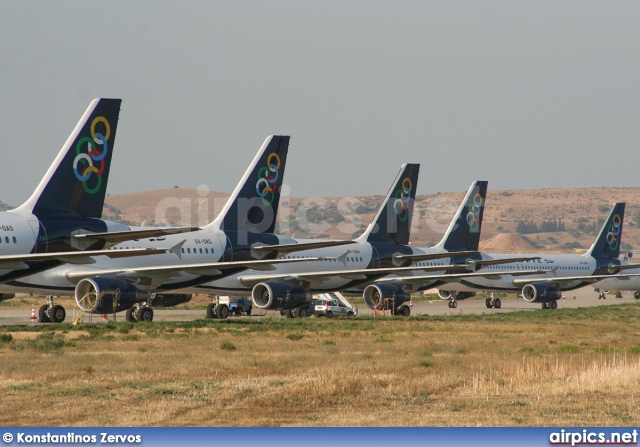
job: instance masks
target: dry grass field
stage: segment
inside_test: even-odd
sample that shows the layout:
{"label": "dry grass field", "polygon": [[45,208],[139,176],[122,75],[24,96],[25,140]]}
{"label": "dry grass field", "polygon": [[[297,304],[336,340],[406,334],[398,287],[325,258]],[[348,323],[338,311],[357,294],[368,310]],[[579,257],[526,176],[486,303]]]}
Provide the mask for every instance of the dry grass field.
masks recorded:
{"label": "dry grass field", "polygon": [[90,325],[8,326],[0,328],[0,392],[1,400],[0,425],[145,426],[487,426],[640,425],[640,305],[626,304],[605,307],[442,317],[323,319],[290,320],[271,318],[247,318],[221,321],[202,320],[186,323],[130,324],[126,322]]}

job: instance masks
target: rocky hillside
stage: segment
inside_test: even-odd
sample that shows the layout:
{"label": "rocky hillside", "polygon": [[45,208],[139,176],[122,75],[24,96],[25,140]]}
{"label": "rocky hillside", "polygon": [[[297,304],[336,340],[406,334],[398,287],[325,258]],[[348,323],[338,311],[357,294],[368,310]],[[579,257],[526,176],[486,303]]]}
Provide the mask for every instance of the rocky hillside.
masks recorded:
{"label": "rocky hillside", "polygon": [[[633,220],[640,222],[640,201],[640,188],[592,188],[588,189],[554,189],[511,191],[489,191],[486,202],[481,245],[484,249],[519,251],[541,250],[568,251],[589,247],[613,203],[627,202],[623,247],[627,250],[640,247],[640,229]],[[104,214],[106,218],[136,225],[204,225],[212,220],[224,205],[228,194],[218,192],[178,188],[112,196],[108,196]],[[303,238],[329,237],[334,238],[350,238],[361,233],[371,221],[384,196],[358,196],[360,197],[284,198],[279,215],[279,230],[282,234]],[[418,195],[413,224],[412,243],[418,246],[433,245],[439,241],[466,192]]]}

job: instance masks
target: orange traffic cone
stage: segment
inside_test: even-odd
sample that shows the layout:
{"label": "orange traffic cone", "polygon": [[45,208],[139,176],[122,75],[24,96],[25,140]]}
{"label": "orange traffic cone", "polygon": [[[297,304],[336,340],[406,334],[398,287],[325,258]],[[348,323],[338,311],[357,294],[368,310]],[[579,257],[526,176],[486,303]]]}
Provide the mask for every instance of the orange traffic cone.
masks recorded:
{"label": "orange traffic cone", "polygon": [[102,316],[103,320],[107,320],[107,315],[106,314],[102,314]]}
{"label": "orange traffic cone", "polygon": [[31,315],[31,320],[36,320],[36,317],[35,310],[34,306],[32,306]]}

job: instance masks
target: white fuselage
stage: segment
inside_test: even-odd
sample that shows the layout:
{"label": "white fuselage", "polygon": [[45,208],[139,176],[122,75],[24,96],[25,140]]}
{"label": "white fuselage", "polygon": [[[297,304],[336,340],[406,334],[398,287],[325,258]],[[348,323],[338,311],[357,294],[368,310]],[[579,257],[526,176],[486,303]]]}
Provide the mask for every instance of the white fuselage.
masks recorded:
{"label": "white fuselage", "polygon": [[[111,258],[104,256],[95,257],[95,264],[82,265],[64,264],[46,271],[22,278],[7,284],[0,285],[0,293],[18,293],[22,292],[52,295],[73,295],[76,284],[67,278],[68,272],[92,271],[97,277],[101,270],[125,269],[132,270],[142,267],[169,266],[219,262],[223,259],[226,242],[226,235],[221,231],[206,228],[195,232],[123,242],[112,247],[108,250],[143,248],[170,248],[181,242],[185,241],[181,248],[181,260],[173,252],[139,257]],[[177,271],[173,271],[164,274],[154,275],[149,284],[136,284],[141,289],[152,292],[162,286],[172,289],[182,283],[196,281],[202,275]],[[293,242],[289,238],[278,236],[280,243],[288,243]],[[127,275],[122,275],[122,279],[127,279]],[[109,276],[119,276],[117,273]]]}
{"label": "white fuselage", "polygon": [[[582,255],[560,254],[555,255],[535,254],[482,254],[482,259],[507,259],[514,256],[523,257],[540,257],[539,260],[524,261],[488,266],[478,272],[485,270],[490,273],[495,272],[508,272],[498,278],[474,277],[438,286],[439,289],[447,291],[467,291],[472,292],[480,290],[495,292],[520,292],[523,286],[514,284],[515,279],[526,279],[562,277],[590,276],[596,271],[596,261],[592,256]],[[509,275],[508,271],[527,271],[543,270],[547,273],[527,275]],[[579,287],[582,282],[578,280],[570,283],[562,284],[559,288],[563,290],[570,290]]]}

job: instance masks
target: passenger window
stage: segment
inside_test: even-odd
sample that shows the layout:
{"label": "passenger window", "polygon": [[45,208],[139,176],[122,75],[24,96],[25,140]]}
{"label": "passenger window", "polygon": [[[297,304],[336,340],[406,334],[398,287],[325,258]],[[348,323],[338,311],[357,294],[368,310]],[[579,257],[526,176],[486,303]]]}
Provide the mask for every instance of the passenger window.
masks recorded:
{"label": "passenger window", "polygon": [[16,243],[17,243],[17,240],[15,236],[13,238],[13,242]]}
{"label": "passenger window", "polygon": [[9,237],[5,237],[5,242],[7,243],[11,242],[9,240]]}
{"label": "passenger window", "polygon": [[187,253],[190,254],[191,252],[190,248],[187,248]]}

